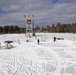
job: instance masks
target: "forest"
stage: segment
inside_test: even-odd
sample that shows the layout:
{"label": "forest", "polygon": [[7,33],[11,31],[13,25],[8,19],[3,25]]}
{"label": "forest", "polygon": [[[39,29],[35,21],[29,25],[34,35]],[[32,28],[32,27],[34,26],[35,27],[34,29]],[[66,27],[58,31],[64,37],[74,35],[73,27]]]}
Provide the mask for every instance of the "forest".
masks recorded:
{"label": "forest", "polygon": [[[52,24],[53,25],[48,25],[45,27],[41,26],[43,27],[38,26],[34,27],[33,30],[35,32],[43,32],[56,33],[76,33],[76,23],[69,24],[65,24],[57,23],[56,25]],[[12,26],[7,25],[5,26],[0,26],[0,34],[13,33],[25,33],[26,29],[27,28],[22,28],[17,25],[10,25]]]}

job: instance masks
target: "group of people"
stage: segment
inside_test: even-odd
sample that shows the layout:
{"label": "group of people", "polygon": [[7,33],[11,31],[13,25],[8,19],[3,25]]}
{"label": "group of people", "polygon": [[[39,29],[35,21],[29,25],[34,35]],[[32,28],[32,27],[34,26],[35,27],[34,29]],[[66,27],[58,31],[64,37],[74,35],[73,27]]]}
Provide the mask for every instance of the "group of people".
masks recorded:
{"label": "group of people", "polygon": [[[38,38],[37,40],[38,46],[40,42],[40,41]],[[54,41],[56,41],[56,37],[54,37]]]}

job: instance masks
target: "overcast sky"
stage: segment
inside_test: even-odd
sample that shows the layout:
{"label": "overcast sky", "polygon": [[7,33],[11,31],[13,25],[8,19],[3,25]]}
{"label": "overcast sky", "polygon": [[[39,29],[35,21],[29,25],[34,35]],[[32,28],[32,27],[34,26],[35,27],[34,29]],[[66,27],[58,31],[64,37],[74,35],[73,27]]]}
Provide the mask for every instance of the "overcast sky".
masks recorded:
{"label": "overcast sky", "polygon": [[24,19],[24,15],[34,15],[34,22],[36,26],[41,26],[52,25],[53,23],[55,24],[59,22],[62,23],[75,23],[76,21],[76,0],[0,0],[0,24],[1,26],[8,25],[17,25],[21,27],[24,27],[25,26]]}

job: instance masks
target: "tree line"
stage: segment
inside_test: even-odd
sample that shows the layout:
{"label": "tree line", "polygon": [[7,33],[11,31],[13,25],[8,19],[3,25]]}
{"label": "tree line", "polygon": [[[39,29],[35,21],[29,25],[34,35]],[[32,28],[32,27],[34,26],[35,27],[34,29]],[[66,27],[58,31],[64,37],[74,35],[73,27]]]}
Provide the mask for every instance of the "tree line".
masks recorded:
{"label": "tree line", "polygon": [[[70,33],[76,33],[76,23],[69,24],[65,24],[57,23],[56,25],[52,24],[53,25],[48,25],[45,27],[41,26],[43,27],[35,26],[37,27],[33,28],[34,32],[48,32],[51,33],[49,32],[55,33],[53,32],[57,33],[55,32],[60,33],[67,33],[65,32]],[[3,34],[8,33],[25,33],[25,29],[27,28],[22,28],[16,25],[10,25],[12,26],[5,25],[7,26],[2,26],[4,27],[0,26],[0,34],[3,33],[1,34],[5,33]]]}
{"label": "tree line", "polygon": [[46,28],[42,27],[40,28],[38,25],[35,29],[36,33],[37,32],[41,31],[39,32],[50,32],[55,33],[53,32],[58,33],[76,33],[76,23],[69,24],[65,24],[57,23],[56,25],[52,24],[51,26],[49,25],[46,26]]}
{"label": "tree line", "polygon": [[51,32],[58,32],[67,33],[65,32],[70,33],[76,33],[76,23],[68,24],[63,24],[57,23],[57,25],[55,27],[54,24],[52,25],[50,29],[51,29]]}
{"label": "tree line", "polygon": [[3,27],[1,25],[0,28],[0,33],[4,34],[9,33],[19,33],[20,31],[20,27],[16,26],[18,25],[12,26],[14,25],[10,26],[7,25]]}

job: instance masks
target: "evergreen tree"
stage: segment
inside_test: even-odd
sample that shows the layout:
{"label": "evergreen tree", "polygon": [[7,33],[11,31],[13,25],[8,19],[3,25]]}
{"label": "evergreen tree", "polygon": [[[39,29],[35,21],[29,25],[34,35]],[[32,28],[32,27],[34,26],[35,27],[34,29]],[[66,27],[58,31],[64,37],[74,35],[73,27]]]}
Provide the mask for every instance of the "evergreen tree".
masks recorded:
{"label": "evergreen tree", "polygon": [[35,32],[40,32],[40,27],[38,26],[36,27],[35,28]]}
{"label": "evergreen tree", "polygon": [[51,30],[49,25],[47,25],[46,30],[48,32],[52,31]]}
{"label": "evergreen tree", "polygon": [[13,25],[12,26],[11,25],[9,29],[10,33],[14,33],[14,29]]}
{"label": "evergreen tree", "polygon": [[15,26],[14,27],[14,33],[20,33],[20,29],[17,25]]}
{"label": "evergreen tree", "polygon": [[41,32],[45,32],[46,30],[42,25]]}
{"label": "evergreen tree", "polygon": [[4,26],[4,33],[9,33],[9,26]]}
{"label": "evergreen tree", "polygon": [[4,27],[0,26],[0,33],[3,33],[3,28]]}
{"label": "evergreen tree", "polygon": [[55,26],[54,23],[51,27],[51,32],[55,32],[56,30],[55,31]]}

